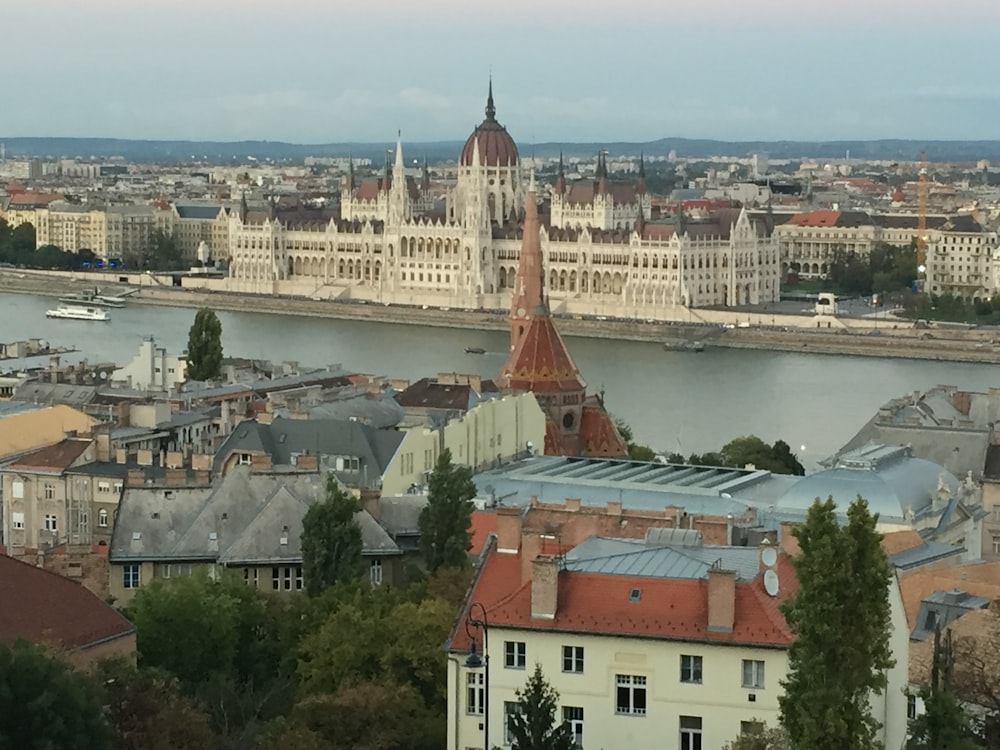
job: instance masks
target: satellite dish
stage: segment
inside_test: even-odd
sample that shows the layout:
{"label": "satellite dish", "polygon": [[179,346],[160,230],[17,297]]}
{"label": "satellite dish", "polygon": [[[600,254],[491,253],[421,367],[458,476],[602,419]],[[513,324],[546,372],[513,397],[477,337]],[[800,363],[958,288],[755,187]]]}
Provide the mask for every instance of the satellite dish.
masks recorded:
{"label": "satellite dish", "polygon": [[761,562],[767,567],[773,567],[777,561],[777,551],[772,547],[765,547],[761,553]]}
{"label": "satellite dish", "polygon": [[765,571],[763,581],[765,590],[768,595],[773,597],[777,595],[779,590],[779,582],[777,574],[774,570],[769,569]]}

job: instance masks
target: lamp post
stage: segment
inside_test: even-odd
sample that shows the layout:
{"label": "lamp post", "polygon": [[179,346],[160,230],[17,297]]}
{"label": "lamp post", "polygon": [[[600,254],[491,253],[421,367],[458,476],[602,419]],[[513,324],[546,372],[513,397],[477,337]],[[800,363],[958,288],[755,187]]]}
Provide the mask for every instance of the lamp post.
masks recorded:
{"label": "lamp post", "polygon": [[[484,669],[482,701],[483,716],[484,750],[490,750],[489,739],[489,665],[488,642],[488,620],[484,606],[480,603],[472,602],[466,622],[466,629],[471,641],[471,650],[465,662],[466,669]],[[477,653],[474,629],[482,630],[482,656]],[[479,618],[473,614],[478,610]]]}

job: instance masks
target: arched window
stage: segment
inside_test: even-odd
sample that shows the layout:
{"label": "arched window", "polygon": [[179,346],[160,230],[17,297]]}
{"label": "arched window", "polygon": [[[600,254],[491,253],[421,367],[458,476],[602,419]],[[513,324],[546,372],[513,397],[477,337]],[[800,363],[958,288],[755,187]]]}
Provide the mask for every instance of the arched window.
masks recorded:
{"label": "arched window", "polygon": [[98,515],[98,526],[105,529],[108,525],[108,511],[105,509],[100,509]]}

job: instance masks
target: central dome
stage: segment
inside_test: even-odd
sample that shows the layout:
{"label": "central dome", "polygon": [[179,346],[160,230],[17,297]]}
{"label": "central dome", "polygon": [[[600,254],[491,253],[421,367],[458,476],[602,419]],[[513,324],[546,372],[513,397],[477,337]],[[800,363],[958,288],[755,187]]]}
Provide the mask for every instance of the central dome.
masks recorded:
{"label": "central dome", "polygon": [[494,167],[512,165],[518,163],[518,151],[515,143],[504,127],[497,122],[492,90],[492,82],[490,82],[486,110],[486,118],[474,131],[465,142],[460,159],[460,166],[472,166],[474,162],[474,152],[477,141],[478,143],[480,165]]}

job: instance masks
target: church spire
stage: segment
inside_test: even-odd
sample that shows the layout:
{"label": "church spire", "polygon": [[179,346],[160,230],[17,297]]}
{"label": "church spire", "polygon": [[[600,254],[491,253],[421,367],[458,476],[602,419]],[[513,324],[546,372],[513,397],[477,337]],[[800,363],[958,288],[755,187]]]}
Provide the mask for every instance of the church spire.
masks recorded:
{"label": "church spire", "polygon": [[494,121],[496,112],[494,101],[492,86],[492,74],[489,78],[488,96],[485,111],[487,120]]}
{"label": "church spire", "polygon": [[544,305],[542,280],[544,272],[540,242],[540,225],[537,206],[537,190],[533,171],[525,200],[522,240],[510,311],[511,333],[511,352],[515,349],[530,321]]}
{"label": "church spire", "polygon": [[637,193],[644,194],[647,192],[646,177],[644,163],[644,155],[641,151],[638,169],[638,175],[635,188]]}
{"label": "church spire", "polygon": [[566,183],[564,166],[563,153],[560,151],[558,170],[555,187],[556,194],[563,195],[566,191]]}
{"label": "church spire", "polygon": [[401,130],[397,130],[397,141],[395,155],[394,170],[403,170],[404,165],[401,141]]}

